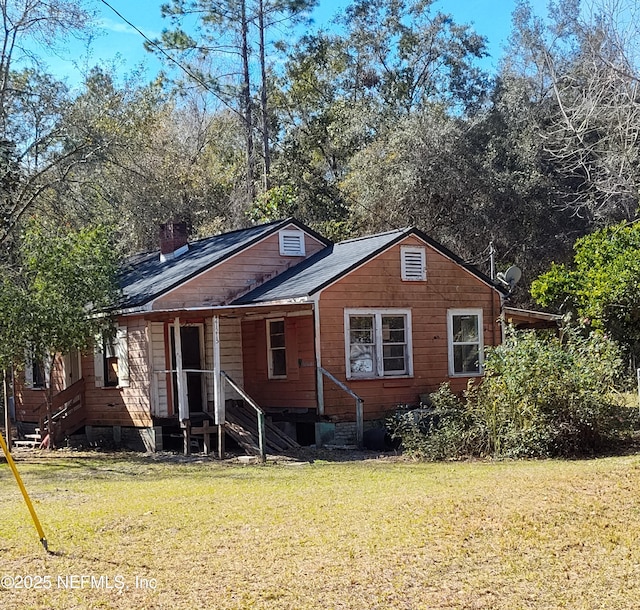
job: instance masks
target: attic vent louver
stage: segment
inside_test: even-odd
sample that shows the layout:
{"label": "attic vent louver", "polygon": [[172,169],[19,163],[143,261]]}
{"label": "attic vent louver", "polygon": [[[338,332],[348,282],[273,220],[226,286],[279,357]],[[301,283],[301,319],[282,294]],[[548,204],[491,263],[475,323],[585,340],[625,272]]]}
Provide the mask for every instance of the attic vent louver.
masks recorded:
{"label": "attic vent louver", "polygon": [[305,254],[304,235],[302,231],[290,230],[284,230],[279,233],[280,250],[280,254],[284,256],[304,256]]}
{"label": "attic vent louver", "polygon": [[419,247],[401,247],[401,266],[402,280],[409,281],[426,281],[426,257],[425,248]]}

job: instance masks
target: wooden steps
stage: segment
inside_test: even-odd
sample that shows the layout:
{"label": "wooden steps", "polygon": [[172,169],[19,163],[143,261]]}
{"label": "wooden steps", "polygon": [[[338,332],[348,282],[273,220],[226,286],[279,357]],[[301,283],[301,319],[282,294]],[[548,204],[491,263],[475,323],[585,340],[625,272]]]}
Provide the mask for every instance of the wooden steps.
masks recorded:
{"label": "wooden steps", "polygon": [[[225,429],[227,433],[232,438],[250,455],[260,455],[258,433],[258,424],[256,411],[239,403],[232,406],[227,406]],[[298,443],[273,424],[267,420],[265,424],[266,440],[266,453],[281,453],[301,447]]]}
{"label": "wooden steps", "polygon": [[12,440],[12,445],[16,447],[39,448],[42,441],[42,437],[38,428],[36,428],[35,433],[31,434],[25,434],[24,439]]}
{"label": "wooden steps", "polygon": [[[62,442],[69,436],[86,424],[84,395],[85,391],[85,383],[83,377],[71,385],[54,395],[51,404],[49,413],[46,401],[37,406],[26,418],[17,422],[18,427],[21,424],[31,430],[36,421],[35,434],[29,434],[19,433],[19,439],[13,441],[13,445],[19,447],[39,447],[42,441],[41,431],[46,437],[49,427],[53,431],[54,446]],[[48,416],[50,412],[51,425],[49,426]]]}

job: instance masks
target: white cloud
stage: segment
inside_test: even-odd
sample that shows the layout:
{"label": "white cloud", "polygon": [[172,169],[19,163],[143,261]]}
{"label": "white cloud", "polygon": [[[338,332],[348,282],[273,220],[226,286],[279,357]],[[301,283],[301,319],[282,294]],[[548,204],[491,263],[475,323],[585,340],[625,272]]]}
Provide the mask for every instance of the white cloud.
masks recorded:
{"label": "white cloud", "polygon": [[[141,36],[138,32],[128,24],[108,18],[103,18],[97,21],[97,26],[109,32],[113,32],[119,34],[129,34],[137,36]],[[148,38],[153,39],[160,37],[160,33],[155,31],[151,31],[141,27],[140,29]]]}

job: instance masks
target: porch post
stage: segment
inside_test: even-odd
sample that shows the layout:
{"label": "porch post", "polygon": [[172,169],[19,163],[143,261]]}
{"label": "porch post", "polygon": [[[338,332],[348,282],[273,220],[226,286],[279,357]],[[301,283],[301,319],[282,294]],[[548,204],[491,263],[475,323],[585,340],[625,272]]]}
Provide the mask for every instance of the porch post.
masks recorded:
{"label": "porch post", "polygon": [[316,380],[317,402],[317,411],[318,415],[324,415],[324,382],[323,375],[321,371],[322,364],[321,353],[320,322],[319,297],[315,295],[313,303],[314,335],[314,348],[316,367]]}
{"label": "porch post", "polygon": [[213,366],[214,396],[214,404],[215,424],[220,425],[225,424],[225,407],[223,397],[223,382],[221,374],[220,339],[220,319],[217,315],[213,317]]}
{"label": "porch post", "polygon": [[178,316],[174,320],[174,336],[176,363],[176,378],[178,398],[178,403],[179,421],[182,422],[187,419],[189,419],[188,407],[183,369],[180,326],[180,320]]}
{"label": "porch post", "polygon": [[213,368],[214,396],[214,410],[215,424],[217,425],[218,445],[218,458],[223,460],[225,451],[224,448],[224,425],[226,416],[225,411],[224,384],[221,374],[220,335],[220,317],[214,314],[213,319]]}
{"label": "porch post", "polygon": [[363,410],[363,400],[360,398],[356,398],[356,437],[357,447],[362,450],[363,444],[364,431]]}

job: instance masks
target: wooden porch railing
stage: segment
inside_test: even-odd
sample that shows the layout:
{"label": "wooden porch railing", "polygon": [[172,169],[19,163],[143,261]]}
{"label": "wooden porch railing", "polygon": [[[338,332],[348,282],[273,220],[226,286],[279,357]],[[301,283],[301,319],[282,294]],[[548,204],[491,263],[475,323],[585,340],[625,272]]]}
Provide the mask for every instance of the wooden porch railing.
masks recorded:
{"label": "wooden porch railing", "polygon": [[45,439],[45,430],[50,436],[50,442],[59,443],[67,433],[75,431],[84,419],[85,393],[85,383],[83,377],[72,385],[53,396],[51,410],[51,422],[47,417],[47,402],[42,403],[36,410],[38,416],[41,436]]}
{"label": "wooden porch railing", "polygon": [[[257,420],[259,451],[260,457],[262,461],[266,461],[266,418],[265,413],[259,405],[247,394],[245,390],[224,371],[220,369],[220,375],[246,402],[256,412]],[[210,434],[209,430],[203,430],[191,428],[190,424],[181,421],[181,425],[185,433],[185,454],[190,451],[189,442],[189,437],[190,433],[201,434]],[[184,369],[181,371],[184,380],[183,383],[186,387],[186,373],[198,373],[208,375],[215,375],[215,370],[199,369]],[[157,381],[158,375],[178,373],[177,369],[162,370],[154,371]],[[222,434],[219,430],[218,440],[219,444],[219,455],[221,460],[224,452],[222,448]],[[224,404],[224,396],[221,396],[222,403]],[[208,440],[205,435],[205,441],[208,445]]]}
{"label": "wooden porch railing", "polygon": [[360,397],[347,386],[328,371],[322,367],[318,367],[318,369],[322,375],[326,377],[341,389],[355,399],[356,421],[356,442],[358,447],[362,449],[363,443],[363,434],[364,430],[363,415],[363,408],[364,400]]}
{"label": "wooden porch railing", "polygon": [[233,389],[256,411],[258,426],[258,434],[260,457],[262,461],[266,461],[266,434],[265,413],[261,407],[245,392],[243,388],[236,383],[227,373],[221,370],[220,374]]}

